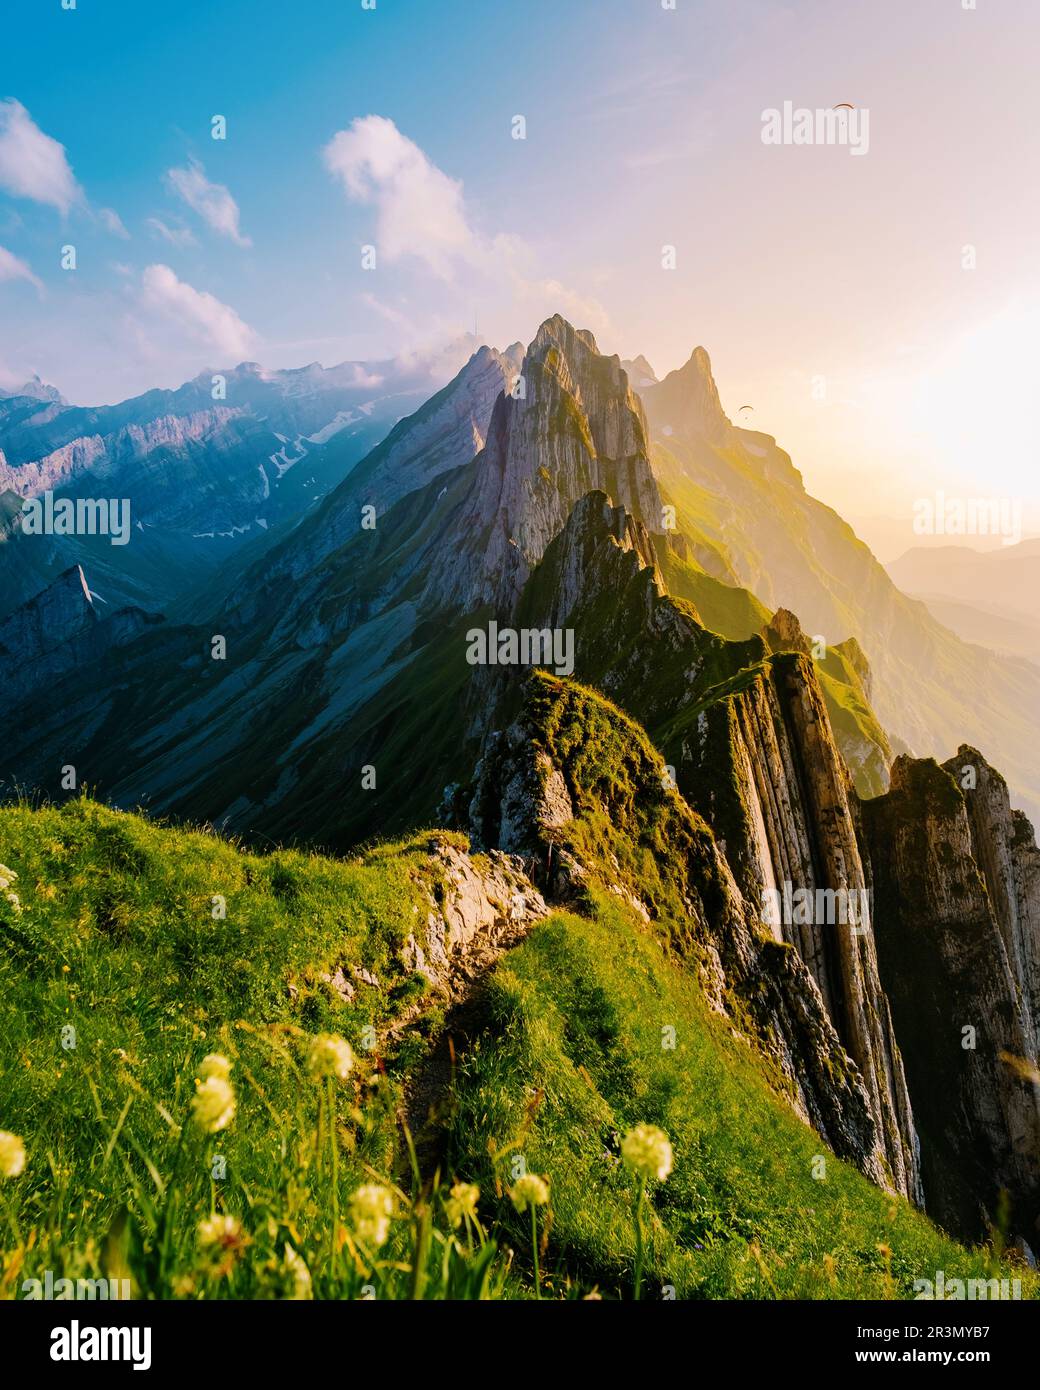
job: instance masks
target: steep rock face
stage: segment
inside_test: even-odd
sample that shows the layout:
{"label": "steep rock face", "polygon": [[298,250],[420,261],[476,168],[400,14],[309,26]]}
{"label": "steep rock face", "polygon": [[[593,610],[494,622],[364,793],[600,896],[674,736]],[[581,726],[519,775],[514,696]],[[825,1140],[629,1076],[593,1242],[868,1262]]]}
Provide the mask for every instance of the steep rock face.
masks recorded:
{"label": "steep rock face", "polygon": [[671,373],[661,382],[648,383],[653,387],[652,398],[655,419],[659,418],[666,435],[691,434],[717,445],[729,443],[734,433],[734,428],[723,409],[712,371],[709,355],[703,347],[696,347],[684,367]]}
{"label": "steep rock face", "polygon": [[3,691],[9,710],[21,699],[74,670],[78,665],[93,662],[115,647],[124,646],[157,619],[137,608],[121,609],[103,620],[97,612],[82,569],[74,566],[34,599],[0,623],[0,667],[3,671]]}
{"label": "steep rock face", "polygon": [[[690,605],[663,595],[646,529],[601,494],[591,494],[578,505],[528,585],[519,607],[518,624],[574,627],[577,678],[592,682],[643,724],[673,767],[678,790],[710,824],[746,901],[763,923],[769,893],[782,902],[799,893],[813,902],[812,920],[774,922],[774,939],[791,945],[806,963],[841,1041],[861,1073],[890,1181],[897,1189],[920,1201],[917,1143],[904,1073],[877,967],[865,875],[856,836],[852,782],[833,737],[814,662],[800,651],[768,657],[761,639],[735,645],[705,631]],[[794,617],[779,613],[780,631],[808,647]],[[510,812],[501,833],[513,826],[517,817]]]}
{"label": "steep rock face", "polygon": [[1036,846],[1032,825],[1022,813],[1011,809],[1007,783],[978,750],[962,744],[957,754],[943,765],[962,790],[969,817],[973,856],[986,882],[993,911],[1015,979],[1023,1025],[1031,1055],[1035,1058],[1040,1050],[1040,851]]}
{"label": "steep rock face", "polygon": [[542,895],[524,871],[521,859],[494,849],[480,863],[469,853],[445,839],[432,839],[429,851],[439,876],[425,920],[407,939],[403,947],[404,965],[423,974],[437,989],[455,999],[464,996],[469,988],[504,952],[517,943],[548,910]]}
{"label": "steep rock face", "polygon": [[82,569],[73,566],[45,591],[0,625],[0,648],[9,662],[30,662],[63,643],[73,640],[84,631],[92,629],[98,619]]}
{"label": "steep rock face", "polygon": [[832,1147],[882,1185],[897,1186],[861,1074],[842,1046],[814,979],[795,950],[763,934],[755,906],[745,901],[709,829],[672,786],[663,763],[639,727],[591,691],[538,672],[529,683],[518,719],[491,739],[469,785],[455,789],[454,803],[471,828],[476,844],[506,846],[519,855],[551,896],[569,898],[594,888],[614,894],[660,930],[699,974],[712,1007],[752,1034],[773,1067],[783,1092]]}
{"label": "steep rock face", "polygon": [[343,546],[362,535],[362,507],[374,507],[375,528],[382,527],[386,513],[401,499],[466,465],[483,449],[495,403],[516,378],[522,354],[514,347],[503,353],[482,346],[449,384],[411,415],[398,421],[385,439],[362,460],[316,510],[282,543],[274,547],[236,584],[227,602],[238,624],[250,623],[263,611],[276,591],[284,596],[287,584],[294,587],[288,597],[293,610],[311,603],[327,582],[329,562]]}
{"label": "steep rock face", "polygon": [[582,600],[596,592],[617,594],[633,576],[647,571],[646,582],[652,582],[661,593],[664,587],[658,568],[653,539],[645,526],[622,506],[615,506],[604,492],[589,492],[575,504],[555,549],[558,562],[547,566],[542,582],[535,580],[521,607],[521,619],[529,616],[550,627],[559,627],[569,621]]}
{"label": "steep rock face", "polygon": [[[760,717],[744,725],[751,738],[744,747],[758,783],[758,796],[767,832],[773,877],[798,853],[803,854],[795,882],[813,894],[814,909],[820,891],[858,904],[854,922],[819,921],[819,911],[809,929],[819,940],[806,939],[805,928],[785,924],[785,938],[796,943],[821,987],[841,1037],[860,1068],[885,1135],[886,1153],[898,1188],[920,1198],[917,1145],[902,1062],[879,975],[865,876],[853,822],[851,780],[834,744],[821,690],[810,661],[801,656],[772,663],[773,688],[782,718],[767,727]],[[782,742],[787,744],[781,755],[795,778],[776,784],[765,771]],[[765,808],[783,804],[783,796],[796,786],[800,794],[790,798],[792,816],[770,815]],[[750,701],[750,693],[737,701],[741,706]],[[758,756],[772,744],[769,757]]]}
{"label": "steep rock face", "polygon": [[558,315],[543,324],[524,357],[519,386],[496,402],[485,449],[475,466],[473,483],[458,510],[459,551],[433,570],[426,591],[436,601],[468,608],[489,604],[501,611],[509,610],[552,539],[562,530],[575,503],[593,489],[605,492],[651,532],[663,531],[662,503],[648,459],[645,417],[617,357],[601,356],[590,333],[575,329]]}
{"label": "steep rock face", "polygon": [[1013,824],[995,776],[974,750],[964,749],[954,762],[984,768],[976,789],[963,795],[949,773],[931,760],[896,759],[889,794],[862,806],[874,893],[874,916],[881,969],[905,1057],[912,1101],[922,1140],[922,1170],[927,1210],[945,1225],[966,1238],[982,1238],[999,1219],[1002,1191],[1010,1197],[1012,1231],[1035,1245],[1040,1207],[1040,1080],[1029,1001],[1028,961],[1035,960],[1035,897],[1018,902],[1019,885],[1029,883],[1020,866],[1035,866],[1036,849]]}
{"label": "steep rock face", "polygon": [[888,768],[894,753],[889,738],[880,725],[870,703],[871,677],[869,665],[855,638],[833,645],[822,642],[819,636],[812,641],[804,633],[797,617],[782,607],[773,616],[762,634],[769,648],[773,652],[793,651],[812,655],[825,699],[833,733],[857,790],[862,797],[878,795],[888,789]]}
{"label": "steep rock face", "polygon": [[74,440],[50,452],[38,461],[25,463],[15,468],[4,459],[0,464],[0,489],[17,493],[26,497],[34,496],[43,491],[61,486],[77,476],[90,470],[105,454],[105,443],[99,435],[91,435]]}

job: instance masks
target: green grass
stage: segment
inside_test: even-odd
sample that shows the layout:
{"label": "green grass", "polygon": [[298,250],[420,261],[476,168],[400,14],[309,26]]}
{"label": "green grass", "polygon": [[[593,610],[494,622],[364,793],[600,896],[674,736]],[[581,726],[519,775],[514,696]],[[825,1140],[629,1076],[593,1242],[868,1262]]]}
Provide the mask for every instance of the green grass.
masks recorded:
{"label": "green grass", "polygon": [[[904,1295],[914,1275],[983,1276],[991,1258],[945,1241],[928,1222],[828,1155],[826,1182],[814,1182],[810,1165],[823,1146],[769,1088],[760,1060],[706,1009],[693,971],[667,929],[675,893],[659,879],[661,918],[651,930],[605,894],[593,894],[589,918],[554,914],[498,964],[473,1002],[472,1046],[461,1047],[435,1147],[440,1170],[421,1169],[401,1121],[411,1081],[424,1073],[447,1023],[442,1004],[402,962],[401,946],[438,891],[440,870],[430,847],[441,831],[375,847],[345,862],[285,850],[258,857],[215,835],[156,823],[82,800],[56,807],[0,809],[0,863],[16,873],[17,907],[0,892],[0,1128],[25,1141],[25,1171],[0,1180],[0,1297],[24,1297],[25,1280],[127,1278],[138,1298],[516,1298],[631,1297],[634,1278],[633,1180],[618,1161],[620,1136],[634,1123],[658,1123],[675,1144],[675,1172],[651,1189],[644,1296],[721,1297]],[[236,1113],[226,1128],[207,1134],[191,1117],[201,1061],[214,1052],[229,1058]],[[557,709],[546,677],[542,712],[556,720],[546,732],[578,784],[594,787],[600,774],[574,738],[587,691]],[[625,874],[649,874],[657,815],[627,847],[623,838],[648,812],[624,803],[631,789],[619,773],[614,838]],[[523,1169],[549,1179],[551,1203],[535,1214],[542,1277],[535,1283],[530,1212],[516,1213],[507,1189]],[[344,1079],[314,1079],[307,1061],[320,1033],[349,1039],[356,1061]],[[357,1189],[375,1183],[390,1213],[384,1244],[351,1206]],[[452,1217],[451,1188],[459,1181],[479,1183],[478,1217]],[[598,751],[602,772],[624,761],[621,744]],[[204,1224],[217,1216],[235,1223],[207,1245]],[[349,999],[326,978],[339,971],[354,985]],[[663,1028],[674,1029],[675,1050],[662,1047]],[[892,1248],[890,1276],[878,1245]]]}
{"label": "green grass", "polygon": [[669,594],[692,603],[705,627],[729,640],[742,642],[762,631],[769,621],[769,611],[746,589],[713,576],[695,561],[683,560],[662,538],[657,538],[658,560]]}
{"label": "green grass", "polygon": [[[912,1296],[915,1277],[985,1278],[998,1268],[989,1252],[964,1250],[905,1202],[881,1191],[824,1149],[817,1135],[769,1090],[746,1043],[731,1038],[728,1025],[709,1012],[691,976],[674,964],[620,904],[603,898],[592,921],[562,913],[539,925],[497,970],[486,992],[484,1030],[460,1065],[452,1132],[453,1156],[470,1166],[486,1189],[504,1178],[517,1158],[551,1181],[552,1219],[547,1280],[558,1291],[594,1283],[604,1296],[627,1296],[633,1275],[632,1182],[619,1160],[619,1139],[635,1123],[655,1123],[672,1138],[675,1169],[666,1182],[651,1185],[653,1227],[647,1296],[661,1296],[669,1286],[680,1298],[871,1298]],[[499,1214],[520,1249],[524,1236],[522,1221],[502,1205]],[[1036,1277],[1004,1265],[1002,1275],[1022,1278],[1025,1296],[1036,1295]],[[824,1179],[812,1176],[821,1154],[825,1157]]]}
{"label": "green grass", "polygon": [[[359,1060],[334,1099],[339,1209],[346,1210],[351,1191],[377,1172],[410,1188],[396,1122],[402,1075],[440,1015],[434,1005],[423,1009],[426,981],[402,967],[398,950],[436,890],[437,867],[427,851],[429,837],[378,847],[349,864],[289,851],[256,857],[213,835],[166,827],[80,799],[59,809],[18,806],[0,810],[0,862],[16,872],[20,911],[0,897],[0,1128],[21,1137],[29,1157],[23,1175],[0,1185],[1,1292],[16,1296],[22,1280],[53,1270],[56,1277],[91,1278],[127,1271],[141,1294],[155,1296],[272,1296],[289,1293],[294,1278],[287,1243],[306,1264],[316,1293],[352,1297],[365,1282],[400,1295],[412,1288],[410,1271],[361,1269],[345,1243],[331,1262],[331,1098],[306,1073],[308,1048],[326,1030],[349,1039]],[[199,1134],[188,1120],[199,1061],[213,1051],[230,1057],[238,1106],[233,1124],[213,1137]],[[251,1244],[226,1252],[220,1272],[197,1249],[197,1223],[217,1211],[235,1214]],[[444,1231],[425,1248],[438,1277],[458,1291],[471,1264],[491,1283],[499,1277],[482,1252],[465,1260]],[[419,1005],[419,1016],[403,1048],[385,1049],[384,1027]],[[407,1245],[414,1207],[402,1188],[392,1243]],[[346,1002],[326,979],[340,969],[353,981],[354,998]],[[212,1179],[217,1158],[227,1164],[224,1178]],[[227,915],[212,915],[221,898]],[[361,982],[362,968],[379,984]]]}

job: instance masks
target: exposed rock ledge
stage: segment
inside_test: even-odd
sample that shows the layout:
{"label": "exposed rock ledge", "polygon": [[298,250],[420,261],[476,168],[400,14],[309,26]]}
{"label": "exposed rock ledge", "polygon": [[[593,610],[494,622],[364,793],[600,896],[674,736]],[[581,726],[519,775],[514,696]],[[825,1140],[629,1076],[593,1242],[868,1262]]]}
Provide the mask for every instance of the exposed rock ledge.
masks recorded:
{"label": "exposed rock ledge", "polygon": [[438,872],[429,894],[430,906],[425,921],[408,938],[403,949],[405,964],[423,974],[438,990],[457,1000],[465,996],[476,980],[505,952],[525,936],[534,923],[549,913],[544,899],[525,872],[521,858],[496,850],[473,856],[446,839],[432,839],[429,853]]}

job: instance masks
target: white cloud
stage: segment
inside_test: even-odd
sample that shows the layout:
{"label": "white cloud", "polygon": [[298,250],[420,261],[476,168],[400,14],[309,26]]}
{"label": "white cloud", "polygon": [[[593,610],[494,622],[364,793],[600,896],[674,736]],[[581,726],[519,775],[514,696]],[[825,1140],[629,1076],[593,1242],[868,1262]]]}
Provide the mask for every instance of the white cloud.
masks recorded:
{"label": "white cloud", "polygon": [[373,294],[365,292],[358,296],[362,302],[381,317],[396,327],[404,330],[409,334],[414,334],[415,326],[407,315],[392,305],[385,303]]}
{"label": "white cloud", "polygon": [[148,217],[145,224],[152,232],[172,245],[179,247],[183,247],[196,244],[196,240],[190,229],[186,227],[171,227],[161,219],[157,217]]}
{"label": "white cloud", "polygon": [[8,281],[25,280],[34,285],[38,291],[42,291],[42,284],[32,271],[30,265],[0,245],[0,282]]}
{"label": "white cloud", "polygon": [[241,247],[251,246],[251,240],[242,234],[239,227],[240,211],[234,198],[226,187],[209,181],[200,162],[190,158],[188,168],[171,168],[166,175],[170,187],[215,231],[228,237]]}
{"label": "white cloud", "polygon": [[142,303],[147,308],[155,310],[184,327],[194,336],[207,341],[222,352],[238,361],[248,356],[256,342],[256,335],[234,310],[207,292],[198,290],[178,278],[171,268],[162,264],[152,264],[142,274]]}
{"label": "white cloud", "polygon": [[130,235],[118,213],[110,208],[101,208],[98,215],[101,222],[107,231],[120,238],[126,240],[130,239]]}
{"label": "white cloud", "polygon": [[[566,287],[556,278],[541,278],[536,269],[537,256],[523,238],[507,231],[488,236],[475,227],[466,207],[462,183],[446,175],[388,118],[371,115],[355,119],[348,128],[337,133],[323,149],[323,162],[353,200],[375,207],[377,220],[374,240],[380,260],[391,263],[406,257],[416,258],[445,281],[464,282],[475,303],[489,308],[507,299],[510,316],[538,312],[545,318],[558,311],[598,333],[607,332],[610,323],[601,304]],[[371,295],[362,295],[364,303],[399,328],[411,327],[403,314]]]}
{"label": "white cloud", "polygon": [[83,193],[74,176],[63,146],[38,128],[23,105],[14,98],[0,101],[0,188],[15,196],[26,198],[55,207],[63,214],[67,214],[71,207],[83,201]]}
{"label": "white cloud", "polygon": [[343,184],[351,199],[377,208],[376,244],[379,253],[389,264],[408,255],[424,261],[436,274],[450,279],[453,261],[472,263],[484,260],[487,250],[466,217],[461,182],[450,178],[427,158],[424,152],[387,118],[371,115],[354,120],[348,129],[339,131],[323,149],[324,164]]}

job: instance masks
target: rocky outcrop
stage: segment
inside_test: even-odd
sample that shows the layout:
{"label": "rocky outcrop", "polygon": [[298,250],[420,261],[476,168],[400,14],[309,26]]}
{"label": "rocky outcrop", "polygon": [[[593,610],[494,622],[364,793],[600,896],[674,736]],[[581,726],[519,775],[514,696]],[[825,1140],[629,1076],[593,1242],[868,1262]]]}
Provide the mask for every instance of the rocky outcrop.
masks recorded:
{"label": "rocky outcrop", "polygon": [[969,817],[972,853],[987,886],[993,912],[1015,981],[1019,1009],[1031,1056],[1040,1052],[1040,857],[1031,823],[1021,811],[1012,810],[1006,781],[976,749],[962,744],[955,756],[943,764],[962,792]]}
{"label": "rocky outcrop", "polygon": [[402,949],[405,966],[424,975],[442,993],[457,1001],[465,997],[477,979],[507,950],[516,944],[548,910],[542,895],[526,874],[521,859],[496,849],[478,859],[448,839],[433,838],[429,847],[433,872],[430,890],[430,906],[425,919],[406,940]]}
{"label": "rocky outcrop", "polygon": [[757,904],[745,900],[708,826],[673,787],[664,764],[637,725],[591,691],[538,672],[529,683],[519,718],[490,740],[470,785],[455,789],[453,801],[469,824],[476,845],[509,845],[552,898],[572,899],[598,889],[615,895],[658,929],[701,978],[707,998],[739,1031],[747,1030],[766,1058],[780,1089],[837,1153],[855,1163],[877,1183],[905,1192],[911,1177],[891,1162],[876,1102],[834,1027],[815,979],[797,951],[763,932]]}
{"label": "rocky outcrop", "polygon": [[896,759],[889,793],[862,806],[873,889],[879,961],[906,1064],[912,1102],[922,1141],[922,1168],[926,1207],[940,1222],[966,1239],[981,1239],[999,1219],[1003,1192],[1009,1196],[1012,1232],[1035,1246],[1040,1212],[1040,1083],[1029,984],[1038,944],[1034,929],[1036,900],[1026,887],[1038,853],[1011,817],[1000,781],[976,751],[964,748],[953,762],[958,770],[973,766],[978,785],[963,793],[949,772],[930,760]]}
{"label": "rocky outcrop", "polygon": [[[519,605],[518,623],[573,626],[576,636],[576,676],[599,687],[644,726],[666,754],[680,793],[709,823],[746,904],[764,931],[767,902],[781,905],[799,896],[813,905],[809,914],[776,913],[767,927],[776,941],[792,946],[808,967],[837,1035],[861,1074],[889,1183],[916,1201],[921,1197],[914,1125],[903,1070],[877,966],[865,876],[855,831],[852,782],[834,740],[814,662],[800,650],[769,658],[761,640],[733,645],[703,630],[692,607],[663,594],[647,531],[597,492],[583,499],[548,552]],[[497,802],[500,825],[474,804],[469,817],[489,843],[516,845],[515,828],[531,789],[506,783]],[[777,612],[775,636],[807,650],[809,645],[792,615]]]}
{"label": "rocky outcrop", "polygon": [[811,641],[803,631],[797,616],[781,607],[772,616],[763,633],[763,639],[772,652],[799,652],[813,657],[826,703],[832,731],[857,791],[863,796],[875,796],[888,789],[888,768],[893,756],[892,745],[870,706],[871,674],[865,655],[854,637],[832,646],[817,638]]}

